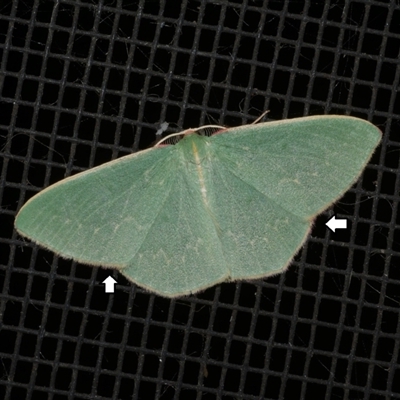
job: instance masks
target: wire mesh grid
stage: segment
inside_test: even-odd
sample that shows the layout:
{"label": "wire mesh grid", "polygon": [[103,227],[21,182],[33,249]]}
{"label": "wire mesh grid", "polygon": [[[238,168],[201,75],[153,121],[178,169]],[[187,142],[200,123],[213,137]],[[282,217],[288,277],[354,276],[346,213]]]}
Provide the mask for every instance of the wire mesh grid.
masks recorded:
{"label": "wire mesh grid", "polygon": [[[334,399],[400,399],[399,344],[400,217],[399,212],[400,99],[399,94],[400,4],[396,1],[175,1],[171,2],[150,0],[6,1],[0,2],[1,97],[0,128],[0,285],[0,397],[6,399],[241,399],[325,398]],[[319,114],[349,114],[370,120],[383,131],[383,141],[361,178],[333,208],[317,218],[310,238],[285,274],[259,281],[221,284],[194,296],[171,300],[147,293],[113,272],[118,282],[114,294],[106,294],[102,282],[111,272],[64,260],[18,237],[12,226],[17,211],[33,194],[65,177],[149,146],[162,123],[169,122],[169,133],[211,122],[235,127],[253,120],[268,109],[268,120]],[[350,229],[330,234],[324,224],[331,213],[349,219]]]}

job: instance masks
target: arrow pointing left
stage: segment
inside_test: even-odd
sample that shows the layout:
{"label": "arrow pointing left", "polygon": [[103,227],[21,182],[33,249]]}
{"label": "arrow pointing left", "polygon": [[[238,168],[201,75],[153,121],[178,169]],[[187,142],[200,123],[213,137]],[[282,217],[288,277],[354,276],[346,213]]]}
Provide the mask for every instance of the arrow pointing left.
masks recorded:
{"label": "arrow pointing left", "polygon": [[105,285],[105,293],[114,293],[114,286],[117,282],[115,279],[110,276],[108,276],[102,283],[106,284]]}
{"label": "arrow pointing left", "polygon": [[325,225],[332,231],[335,232],[336,229],[346,229],[347,227],[347,219],[336,219],[336,218],[335,214]]}

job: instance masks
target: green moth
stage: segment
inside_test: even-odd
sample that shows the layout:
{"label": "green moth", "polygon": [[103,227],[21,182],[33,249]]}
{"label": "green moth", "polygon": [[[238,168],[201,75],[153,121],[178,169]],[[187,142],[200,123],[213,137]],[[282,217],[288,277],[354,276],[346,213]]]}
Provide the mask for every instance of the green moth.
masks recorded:
{"label": "green moth", "polygon": [[309,234],[313,219],[343,195],[359,177],[381,139],[381,132],[369,122],[357,118],[341,116],[314,116],[224,129],[211,137],[198,135],[194,129],[181,132],[182,138],[176,145],[158,146],[129,155],[68,178],[45,189],[26,203],[16,217],[15,227],[21,235],[65,258],[91,265],[115,268],[133,282],[151,291],[167,297],[173,297],[194,293],[221,282],[260,278],[279,273],[286,268]]}

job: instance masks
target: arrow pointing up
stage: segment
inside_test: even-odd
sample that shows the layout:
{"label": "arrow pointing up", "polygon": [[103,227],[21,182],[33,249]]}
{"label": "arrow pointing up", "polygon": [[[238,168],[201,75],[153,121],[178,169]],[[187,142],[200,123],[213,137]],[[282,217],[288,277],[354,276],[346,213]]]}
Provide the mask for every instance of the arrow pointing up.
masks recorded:
{"label": "arrow pointing up", "polygon": [[117,281],[113,278],[110,276],[109,276],[101,283],[105,283],[105,293],[114,293],[114,286]]}
{"label": "arrow pointing up", "polygon": [[331,231],[335,232],[336,229],[347,229],[347,219],[336,219],[336,218],[335,214],[326,224],[326,225]]}

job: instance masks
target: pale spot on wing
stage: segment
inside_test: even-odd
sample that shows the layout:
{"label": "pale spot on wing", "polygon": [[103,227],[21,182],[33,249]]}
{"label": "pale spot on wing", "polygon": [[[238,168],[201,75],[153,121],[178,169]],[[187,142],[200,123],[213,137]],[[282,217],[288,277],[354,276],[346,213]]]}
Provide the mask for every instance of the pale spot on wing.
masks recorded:
{"label": "pale spot on wing", "polygon": [[197,171],[199,179],[200,188],[203,200],[203,201],[208,208],[209,204],[207,194],[207,190],[205,184],[204,176],[200,158],[198,152],[198,151],[194,143],[192,144],[193,154],[195,159]]}

